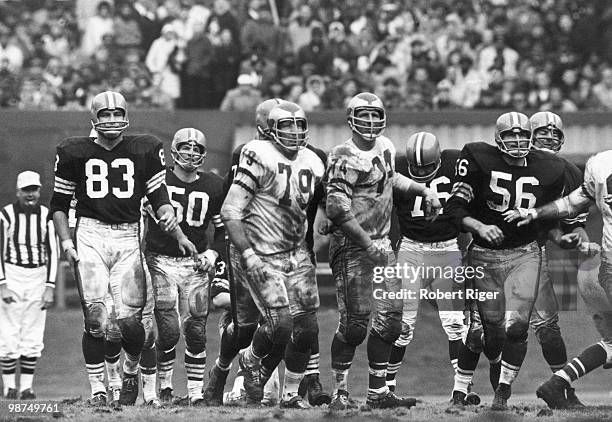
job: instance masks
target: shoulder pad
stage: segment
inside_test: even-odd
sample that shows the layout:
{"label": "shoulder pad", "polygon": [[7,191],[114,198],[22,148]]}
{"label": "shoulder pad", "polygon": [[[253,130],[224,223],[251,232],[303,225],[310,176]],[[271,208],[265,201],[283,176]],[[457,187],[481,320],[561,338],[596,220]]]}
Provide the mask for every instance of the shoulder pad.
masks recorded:
{"label": "shoulder pad", "polygon": [[329,156],[329,160],[340,161],[348,167],[355,170],[369,172],[372,167],[372,162],[363,158],[358,155],[356,150],[347,145],[342,144],[335,147],[332,151]]}

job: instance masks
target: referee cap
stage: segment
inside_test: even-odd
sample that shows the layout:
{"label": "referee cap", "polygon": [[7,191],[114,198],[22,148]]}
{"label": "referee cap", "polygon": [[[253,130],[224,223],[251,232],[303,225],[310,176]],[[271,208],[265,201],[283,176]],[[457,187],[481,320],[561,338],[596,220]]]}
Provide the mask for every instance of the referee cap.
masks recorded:
{"label": "referee cap", "polygon": [[40,175],[33,171],[24,171],[17,176],[17,189],[22,189],[28,186],[41,186]]}

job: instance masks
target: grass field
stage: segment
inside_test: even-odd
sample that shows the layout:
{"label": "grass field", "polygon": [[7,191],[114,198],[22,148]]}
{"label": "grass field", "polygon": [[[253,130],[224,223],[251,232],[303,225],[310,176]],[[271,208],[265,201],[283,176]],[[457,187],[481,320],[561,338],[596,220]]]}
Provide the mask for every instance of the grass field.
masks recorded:
{"label": "grass field", "polygon": [[[452,388],[452,368],[448,362],[447,343],[436,314],[429,305],[424,303],[413,343],[408,350],[398,378],[398,393],[422,398],[423,402],[411,410],[373,411],[363,410],[332,414],[325,409],[315,409],[305,412],[274,409],[254,409],[217,408],[195,409],[174,407],[169,409],[151,410],[142,407],[126,408],[121,412],[94,411],[84,406],[89,390],[81,349],[82,317],[79,308],[62,312],[51,311],[48,317],[43,356],[38,365],[34,388],[41,400],[75,399],[74,403],[67,405],[62,415],[76,421],[95,420],[116,421],[166,420],[175,422],[190,420],[240,421],[290,420],[295,421],[324,419],[354,421],[368,420],[391,421],[400,420],[457,421],[472,420],[476,421],[555,420],[612,420],[612,406],[604,406],[610,402],[610,372],[598,370],[576,383],[577,393],[587,405],[594,406],[586,413],[556,412],[550,417],[544,409],[544,403],[536,398],[534,391],[539,384],[550,376],[550,372],[541,355],[539,346],[531,334],[528,355],[519,377],[513,386],[514,395],[510,402],[513,407],[509,412],[491,414],[487,409],[492,397],[488,379],[488,364],[484,358],[480,362],[475,379],[475,389],[484,398],[481,406],[463,411],[447,411],[448,397]],[[561,316],[561,324],[570,357],[598,338],[588,315],[577,312],[564,312]],[[337,323],[336,310],[327,308],[320,311],[321,372],[324,385],[331,390],[331,380],[329,351],[331,339]],[[363,401],[367,388],[367,364],[364,344],[358,351],[350,374],[349,385],[353,398]],[[218,348],[217,313],[212,313],[208,325],[208,365],[213,364]],[[182,348],[179,349],[175,374],[176,393],[185,394],[185,378],[182,366]]]}

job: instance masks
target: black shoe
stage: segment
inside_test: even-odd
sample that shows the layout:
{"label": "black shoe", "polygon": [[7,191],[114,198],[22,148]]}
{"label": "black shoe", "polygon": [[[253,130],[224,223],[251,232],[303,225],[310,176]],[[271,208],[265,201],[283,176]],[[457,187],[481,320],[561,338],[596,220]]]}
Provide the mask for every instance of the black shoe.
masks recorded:
{"label": "black shoe", "polygon": [[163,408],[163,406],[159,399],[155,398],[145,402],[145,406],[154,409],[159,409]]}
{"label": "black shoe", "polygon": [[138,397],[139,390],[138,379],[138,375],[130,375],[124,374],[120,395],[119,402],[122,405],[134,405]]}
{"label": "black shoe", "polygon": [[223,393],[229,371],[223,371],[215,364],[209,372],[209,381],[203,392],[203,397],[204,403],[208,406],[223,406]]}
{"label": "black shoe", "polygon": [[578,398],[575,393],[575,389],[571,387],[567,387],[566,390],[567,404],[569,409],[585,409],[586,407]]}
{"label": "black shoe", "polygon": [[465,403],[468,405],[478,405],[481,403],[481,399],[478,394],[474,392],[471,392],[467,394],[465,398]]}
{"label": "black shoe", "polygon": [[324,404],[329,404],[332,400],[331,395],[324,391],[319,378],[319,374],[314,373],[304,376],[298,389],[298,395],[299,395],[305,398],[307,394],[308,402],[311,406],[320,406]]}
{"label": "black shoe", "polygon": [[304,401],[302,397],[298,395],[297,395],[288,400],[289,401],[281,400],[280,405],[281,408],[296,409],[310,409],[311,407],[305,402]]}
{"label": "black shoe", "polygon": [[507,400],[511,397],[511,385],[503,383],[499,383],[497,388],[495,391],[495,395],[490,409],[498,411],[503,411],[508,410]]}
{"label": "black shoe", "polygon": [[490,369],[489,373],[490,381],[493,391],[496,391],[499,383],[499,379],[501,371],[501,359],[499,363],[494,364],[490,364]]}
{"label": "black shoe", "polygon": [[161,389],[159,395],[159,399],[162,404],[166,403],[171,404],[175,398],[173,394],[173,390],[171,387],[167,387],[163,389]]}
{"label": "black shoe", "polygon": [[387,384],[387,386],[391,392],[395,392],[396,388],[396,384]]}
{"label": "black shoe", "polygon": [[389,391],[384,395],[379,397],[373,398],[367,398],[366,403],[370,408],[375,409],[382,409],[404,407],[410,408],[416,405],[416,398],[400,398],[396,396],[393,392]]}
{"label": "black shoe", "polygon": [[92,398],[88,400],[88,405],[92,407],[103,407],[107,405],[107,396],[105,392],[99,392],[94,394]]}
{"label": "black shoe", "polygon": [[550,379],[538,387],[536,391],[537,397],[543,399],[551,409],[564,409],[568,408],[568,402],[565,396],[565,391],[569,386],[565,380],[557,375],[553,375]]}
{"label": "black shoe", "polygon": [[466,399],[466,394],[460,391],[454,390],[452,393],[451,406],[457,408],[464,408],[466,404],[465,397]]}
{"label": "black shoe", "polygon": [[339,411],[357,408],[357,406],[349,399],[349,395],[348,391],[344,390],[338,390],[338,391],[333,399],[330,403],[328,408],[333,411]]}
{"label": "black shoe", "polygon": [[22,391],[20,395],[20,399],[23,400],[35,400],[36,398],[36,396],[32,390],[28,388],[28,389]]}
{"label": "black shoe", "polygon": [[239,364],[241,369],[244,373],[244,387],[247,397],[247,402],[250,404],[260,404],[264,394],[263,390],[265,384],[262,383],[261,371],[260,370],[260,365],[248,365],[245,361],[244,352],[239,353]]}
{"label": "black shoe", "polygon": [[18,399],[18,393],[17,389],[13,388],[9,388],[6,397],[6,399],[10,400],[14,400]]}

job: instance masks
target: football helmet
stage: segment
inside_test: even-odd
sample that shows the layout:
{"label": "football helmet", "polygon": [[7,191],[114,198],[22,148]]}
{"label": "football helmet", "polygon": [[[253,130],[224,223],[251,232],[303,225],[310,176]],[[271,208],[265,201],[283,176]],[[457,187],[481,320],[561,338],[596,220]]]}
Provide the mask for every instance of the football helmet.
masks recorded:
{"label": "football helmet", "polygon": [[441,152],[439,142],[434,134],[427,132],[419,132],[410,136],[406,144],[406,157],[408,165],[408,172],[411,178],[416,181],[422,183],[430,181],[435,176],[441,165]]}
{"label": "football helmet", "polygon": [[257,106],[255,112],[255,119],[257,131],[258,135],[260,139],[271,139],[268,130],[268,124],[267,122],[270,111],[275,107],[285,101],[278,98],[273,98],[264,101]]}
{"label": "football helmet", "polygon": [[272,109],[269,114],[267,122],[269,136],[282,148],[288,151],[293,152],[299,151],[307,145],[308,141],[308,125],[305,113],[301,107],[294,103],[286,101],[284,101]]}
{"label": "football helmet", "polygon": [[[349,101],[347,111],[347,119],[350,129],[366,140],[373,141],[383,133],[386,126],[386,113],[383,103],[377,95],[370,93],[364,92],[356,95]],[[366,117],[359,115],[364,111],[370,111],[369,115]]]}
{"label": "football helmet", "polygon": [[[119,136],[123,131],[127,129],[129,125],[127,104],[125,99],[120,93],[112,91],[106,91],[96,95],[92,101],[91,106],[91,120],[93,128],[98,132],[103,134],[106,138],[113,139]],[[123,110],[123,117],[118,120],[100,122],[98,117],[100,112],[104,110],[117,110],[115,109]]]}
{"label": "football helmet", "polygon": [[497,120],[495,127],[495,141],[499,149],[504,153],[514,158],[521,158],[528,155],[532,145],[531,130],[528,117],[522,113],[516,112],[510,112],[502,114]]}
{"label": "football helmet", "polygon": [[532,115],[529,120],[532,133],[533,148],[538,149],[546,150],[554,153],[558,153],[564,143],[564,139],[563,124],[561,119],[557,114],[546,111],[538,112]]}
{"label": "football helmet", "polygon": [[[207,153],[206,150],[206,137],[200,130],[193,128],[181,128],[175,134],[171,146],[171,154],[175,163],[185,170],[188,171],[194,171],[202,164]],[[184,148],[185,145],[190,146],[189,151]]]}

